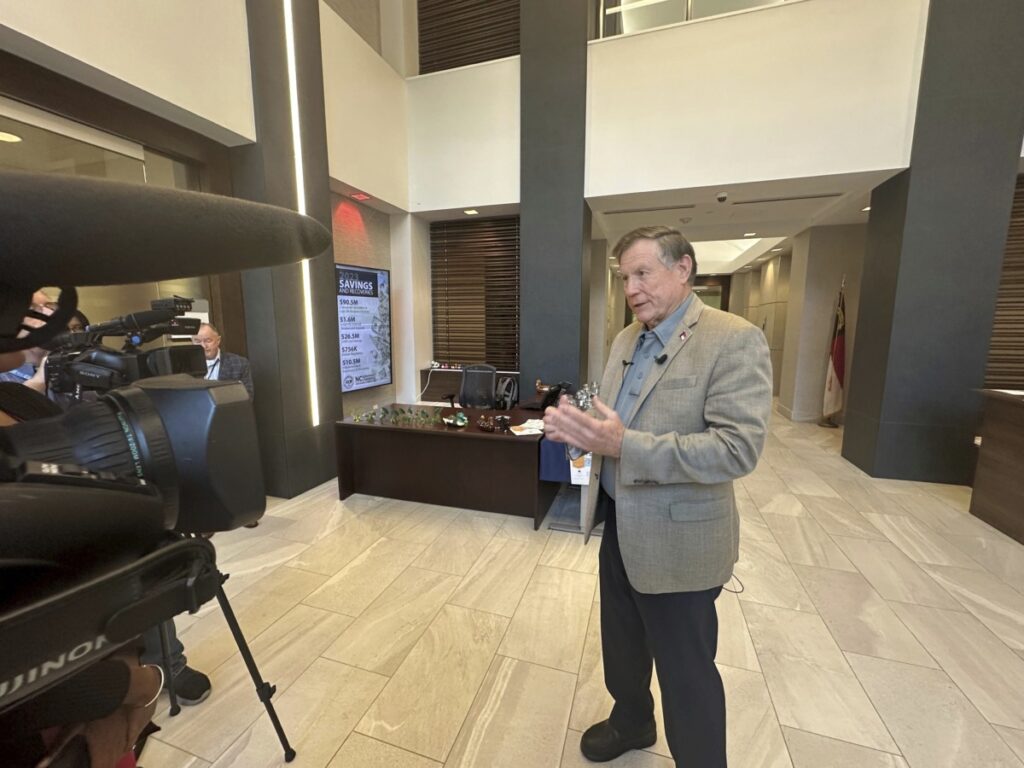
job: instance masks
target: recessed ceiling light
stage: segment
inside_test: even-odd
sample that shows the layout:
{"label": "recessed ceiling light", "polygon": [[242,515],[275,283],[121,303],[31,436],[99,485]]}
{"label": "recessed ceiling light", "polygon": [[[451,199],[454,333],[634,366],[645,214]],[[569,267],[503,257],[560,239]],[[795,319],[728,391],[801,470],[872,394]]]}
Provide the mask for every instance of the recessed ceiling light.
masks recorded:
{"label": "recessed ceiling light", "polygon": [[743,237],[747,238],[756,236],[758,234],[755,232],[747,232],[749,233],[744,233]]}
{"label": "recessed ceiling light", "polygon": [[868,212],[871,210],[871,206],[869,205],[861,209],[863,213],[864,212]]}
{"label": "recessed ceiling light", "polygon": [[12,133],[0,131],[0,142],[11,143],[18,143],[22,141],[22,137]]}
{"label": "recessed ceiling light", "polygon": [[474,209],[467,209],[463,212],[467,215],[478,215],[478,210]]}
{"label": "recessed ceiling light", "polygon": [[350,195],[354,200],[362,202],[370,199],[370,196],[364,193],[360,192],[355,192]]}
{"label": "recessed ceiling light", "polygon": [[778,248],[771,249],[771,252],[780,252],[784,249],[780,247]]}

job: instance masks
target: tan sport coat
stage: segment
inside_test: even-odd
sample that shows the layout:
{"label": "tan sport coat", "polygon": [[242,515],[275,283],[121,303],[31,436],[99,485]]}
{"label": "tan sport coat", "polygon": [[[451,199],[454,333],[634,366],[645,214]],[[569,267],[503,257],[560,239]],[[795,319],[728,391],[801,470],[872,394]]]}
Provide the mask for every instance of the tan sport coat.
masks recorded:
{"label": "tan sport coat", "polygon": [[[665,349],[666,363],[653,366],[633,411],[623,419],[626,428],[616,474],[616,518],[620,550],[631,585],[641,593],[696,591],[723,585],[730,579],[738,556],[739,522],[732,481],[753,471],[763,448],[772,400],[772,372],[769,350],[762,331],[736,315],[709,308],[696,295]],[[622,361],[631,359],[642,325],[635,322],[622,331],[613,342],[600,389],[604,402],[614,405],[622,383]],[[595,455],[583,525],[587,540],[594,526],[602,458]]]}

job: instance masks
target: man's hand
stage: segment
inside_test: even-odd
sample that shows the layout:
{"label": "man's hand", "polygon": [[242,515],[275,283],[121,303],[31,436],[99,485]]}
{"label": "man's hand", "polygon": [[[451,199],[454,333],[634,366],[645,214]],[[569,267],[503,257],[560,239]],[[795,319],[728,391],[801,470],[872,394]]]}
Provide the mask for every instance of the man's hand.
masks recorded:
{"label": "man's hand", "polygon": [[548,439],[569,444],[597,454],[616,458],[620,456],[623,437],[625,428],[617,413],[595,396],[592,401],[594,408],[603,419],[597,419],[573,406],[564,394],[560,399],[557,407],[547,407],[544,415],[545,435]]}

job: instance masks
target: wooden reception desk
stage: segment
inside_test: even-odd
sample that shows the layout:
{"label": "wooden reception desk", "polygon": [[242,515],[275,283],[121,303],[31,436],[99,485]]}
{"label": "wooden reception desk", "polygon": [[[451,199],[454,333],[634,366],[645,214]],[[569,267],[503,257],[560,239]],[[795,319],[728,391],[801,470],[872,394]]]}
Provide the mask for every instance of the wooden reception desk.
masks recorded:
{"label": "wooden reception desk", "polygon": [[[357,422],[350,418],[336,423],[336,440],[339,499],[359,493],[533,518],[535,531],[539,527],[559,488],[559,483],[543,481],[539,477],[540,436],[522,436],[482,431],[475,422],[480,415],[508,415],[515,425],[540,416],[540,412],[517,409],[502,411],[466,409],[471,422],[461,430],[436,423],[422,426]],[[440,413],[447,416],[457,412],[445,407]],[[419,408],[406,405],[388,407]]]}
{"label": "wooden reception desk", "polygon": [[1024,543],[1024,392],[1001,390],[983,390],[985,404],[980,447],[970,508],[971,513],[1019,542]]}

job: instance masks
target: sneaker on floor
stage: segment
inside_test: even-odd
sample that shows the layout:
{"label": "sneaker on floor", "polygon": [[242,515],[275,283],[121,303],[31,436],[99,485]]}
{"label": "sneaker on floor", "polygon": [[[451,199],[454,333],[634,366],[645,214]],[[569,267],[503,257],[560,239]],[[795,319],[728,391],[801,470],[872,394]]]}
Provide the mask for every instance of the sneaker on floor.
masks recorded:
{"label": "sneaker on floor", "polygon": [[179,703],[184,706],[190,706],[199,704],[209,696],[212,689],[211,682],[208,676],[186,665],[181,671],[174,676],[175,692]]}

